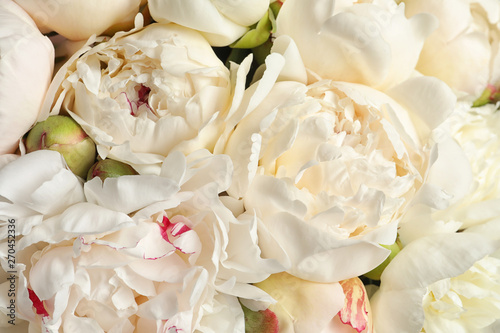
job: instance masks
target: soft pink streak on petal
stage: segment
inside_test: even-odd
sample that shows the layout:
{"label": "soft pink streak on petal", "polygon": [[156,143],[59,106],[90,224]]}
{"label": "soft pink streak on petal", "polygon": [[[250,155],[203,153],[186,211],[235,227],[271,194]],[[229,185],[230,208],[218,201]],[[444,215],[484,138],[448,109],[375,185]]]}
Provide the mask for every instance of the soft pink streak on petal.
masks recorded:
{"label": "soft pink streak on petal", "polygon": [[356,277],[350,279],[341,281],[339,282],[341,285],[345,294],[345,301],[343,309],[339,312],[339,316],[342,323],[347,324],[354,328],[358,332],[365,330],[368,324],[368,317],[367,304],[368,300],[364,286],[360,279]]}

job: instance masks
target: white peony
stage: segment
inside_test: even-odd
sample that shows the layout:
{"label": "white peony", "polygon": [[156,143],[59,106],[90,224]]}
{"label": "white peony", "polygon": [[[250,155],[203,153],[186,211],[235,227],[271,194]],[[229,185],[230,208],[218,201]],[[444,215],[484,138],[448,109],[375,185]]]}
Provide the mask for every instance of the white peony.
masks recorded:
{"label": "white peony", "polygon": [[78,332],[145,332],[174,330],[188,332],[245,332],[243,313],[238,298],[267,303],[274,301],[266,293],[249,284],[262,281],[271,274],[283,271],[283,267],[273,259],[261,259],[255,219],[237,220],[218,198],[218,194],[226,189],[230,181],[231,163],[226,156],[213,156],[206,151],[199,151],[187,157],[178,152],[169,155],[164,161],[160,176],[123,176],[102,181],[98,177],[84,184],[85,202],[76,203],[59,214],[46,219],[18,240],[16,270],[19,274],[18,295],[16,299],[18,319],[28,320],[31,330],[53,332],[65,331]]}
{"label": "white peony", "polygon": [[[262,220],[261,232],[272,235],[260,243],[266,257],[280,258],[284,264],[291,263],[290,274],[312,281],[333,282],[364,274],[382,262],[389,253],[377,244],[394,244],[399,220],[410,205],[422,202],[432,205],[447,205],[451,197],[462,195],[464,185],[456,181],[456,176],[462,174],[468,160],[456,158],[460,153],[459,147],[444,139],[435,145],[429,133],[447,117],[454,107],[455,97],[445,84],[434,78],[414,78],[390,90],[387,95],[366,86],[343,82],[323,81],[307,86],[301,83],[288,81],[274,82],[280,57],[277,53],[267,58],[267,69],[261,80],[247,89],[238,107],[229,115],[227,130],[216,146],[216,152],[223,152],[231,157],[235,166],[233,182],[227,192],[233,197],[242,199],[248,214],[256,213]],[[454,162],[456,171],[448,173],[446,178],[440,170]]]}
{"label": "white peony", "polygon": [[296,0],[285,0],[277,18],[277,35],[287,35],[295,40],[306,67],[321,78],[365,84],[382,90],[393,86],[409,78],[414,71],[424,40],[436,26],[435,19],[424,13],[407,20],[404,14],[404,6],[389,0],[378,0],[365,2],[324,0],[311,2]]}
{"label": "white peony", "polygon": [[144,0],[131,0],[105,1],[105,2],[93,0],[68,0],[64,1],[56,0],[46,1],[42,2],[33,0],[15,0],[15,2],[28,12],[43,33],[54,31],[72,40],[85,40],[94,34],[100,35],[109,29],[114,31],[132,28],[135,15],[140,11],[140,7],[147,2]]}
{"label": "white peony", "polygon": [[457,221],[461,223],[460,229],[465,229],[475,225],[497,219],[500,213],[500,188],[497,180],[500,176],[500,137],[498,131],[500,124],[500,114],[494,105],[489,104],[478,108],[470,108],[470,103],[462,102],[458,104],[456,113],[449,120],[449,125],[454,137],[462,147],[470,163],[473,176],[473,182],[469,193],[461,200],[447,209],[433,214],[433,219],[443,221]]}
{"label": "white peony", "polygon": [[425,332],[453,332],[460,333],[475,332],[479,333],[496,332],[500,327],[500,257],[491,255],[477,261],[470,269],[458,276],[444,279],[436,282],[427,287],[427,292],[423,300],[423,305],[425,316],[423,328]]}
{"label": "white peony", "polygon": [[[462,157],[452,153],[457,148],[449,145],[442,148],[448,150],[449,158],[455,161],[462,160],[469,165],[470,172],[455,174],[455,179],[459,179],[464,184],[463,191],[452,200],[449,205],[436,206],[432,208],[423,204],[413,206],[404,217],[400,226],[399,233],[402,243],[406,244],[425,235],[454,232],[490,222],[498,221],[500,198],[500,190],[497,180],[500,174],[498,166],[500,157],[498,127],[500,123],[500,115],[493,104],[489,104],[475,108],[471,108],[470,95],[457,103],[455,111],[442,126],[442,130],[449,131],[460,147]],[[451,169],[445,166],[437,169],[436,175],[447,173],[456,172],[457,168]]]}
{"label": "white peony", "polygon": [[382,273],[380,288],[370,300],[373,312],[374,329],[378,332],[396,333],[407,332],[420,332],[423,327],[426,332],[492,332],[486,328],[491,325],[490,329],[499,323],[500,315],[498,301],[499,281],[499,260],[495,257],[485,257],[495,253],[499,248],[499,242],[476,232],[465,233],[444,233],[423,237],[408,244],[391,262]]}
{"label": "white peony", "polygon": [[44,110],[45,113],[69,112],[95,142],[100,156],[113,158],[133,165],[139,172],[150,166],[156,166],[155,174],[159,172],[159,166],[167,154],[179,144],[191,140],[199,140],[199,146],[192,148],[210,148],[213,144],[210,131],[204,134],[203,129],[213,122],[218,112],[225,110],[230,102],[231,85],[228,70],[215,54],[206,40],[198,32],[173,24],[153,24],[131,33],[118,33],[108,41],[102,39],[92,48],[87,47],[76,53],[58,73],[53,81]]}
{"label": "white peony", "polygon": [[202,0],[194,1],[172,0],[149,0],[148,5],[150,9],[151,15],[157,22],[165,23],[172,22],[199,31],[214,46],[225,46],[231,44],[247,32],[250,26],[259,21],[264,15],[268,9],[270,0],[236,0]]}
{"label": "white peony", "polygon": [[38,30],[32,19],[17,5],[12,0],[0,0],[0,7],[0,130],[1,135],[0,148],[0,154],[12,153],[18,148],[20,139],[36,121],[40,111],[44,97],[52,77],[54,62],[54,48],[49,39],[43,36]]}
{"label": "white peony", "polygon": [[455,89],[479,96],[489,82],[495,85],[500,84],[500,53],[498,49],[500,45],[500,3],[495,0],[448,0],[444,1],[422,0],[404,0],[406,7],[406,15],[410,18],[421,13],[429,13],[435,16],[439,21],[439,28],[431,34],[425,43],[416,68],[425,75],[431,75],[439,78]]}

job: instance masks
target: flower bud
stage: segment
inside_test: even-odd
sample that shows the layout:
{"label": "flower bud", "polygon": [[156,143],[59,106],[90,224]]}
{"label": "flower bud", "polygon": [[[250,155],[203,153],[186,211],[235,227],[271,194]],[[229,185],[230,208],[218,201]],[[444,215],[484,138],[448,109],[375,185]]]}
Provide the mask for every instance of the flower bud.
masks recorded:
{"label": "flower bud", "polygon": [[44,121],[38,123],[29,131],[26,141],[27,153],[38,150],[47,149],[56,151],[62,154],[68,166],[73,173],[83,178],[96,159],[96,148],[94,143],[77,123],[71,117],[58,115],[49,117]]}
{"label": "flower bud", "polygon": [[380,245],[387,249],[391,251],[390,255],[378,266],[364,275],[366,277],[373,280],[380,280],[381,275],[384,270],[387,266],[398,253],[400,252],[401,248],[398,241],[390,245]]}
{"label": "flower bud", "polygon": [[269,309],[262,311],[253,311],[242,305],[242,307],[245,319],[245,332],[258,333],[275,333],[279,332],[279,326],[277,317],[275,313]]}
{"label": "flower bud", "polygon": [[473,102],[472,107],[480,107],[490,103],[496,104],[500,99],[500,93],[499,89],[494,86],[489,84],[478,98]]}
{"label": "flower bud", "polygon": [[89,170],[87,176],[87,181],[99,176],[103,182],[107,178],[114,178],[125,175],[137,175],[138,173],[134,168],[129,165],[115,160],[110,159],[107,159],[96,162]]}

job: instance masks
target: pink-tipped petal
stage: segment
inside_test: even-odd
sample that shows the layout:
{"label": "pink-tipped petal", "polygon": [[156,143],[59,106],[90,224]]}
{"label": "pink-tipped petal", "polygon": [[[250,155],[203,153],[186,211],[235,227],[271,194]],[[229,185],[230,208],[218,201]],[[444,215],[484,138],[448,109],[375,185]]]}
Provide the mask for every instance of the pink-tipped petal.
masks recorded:
{"label": "pink-tipped petal", "polygon": [[345,294],[344,306],[340,312],[339,310],[339,316],[342,323],[347,324],[354,328],[357,332],[361,332],[366,329],[369,320],[367,306],[368,298],[363,284],[359,278],[355,277],[350,279],[341,281],[339,282],[341,285]]}

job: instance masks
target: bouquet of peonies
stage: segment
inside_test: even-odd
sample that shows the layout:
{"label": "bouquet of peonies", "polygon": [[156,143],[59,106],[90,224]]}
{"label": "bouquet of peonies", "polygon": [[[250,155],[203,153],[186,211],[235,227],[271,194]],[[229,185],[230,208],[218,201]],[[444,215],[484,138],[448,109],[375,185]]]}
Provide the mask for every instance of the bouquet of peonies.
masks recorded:
{"label": "bouquet of peonies", "polygon": [[246,0],[118,0],[104,2],[79,0],[0,0],[0,327],[2,332],[219,333],[330,333],[455,333],[500,332],[500,44],[500,0]]}

